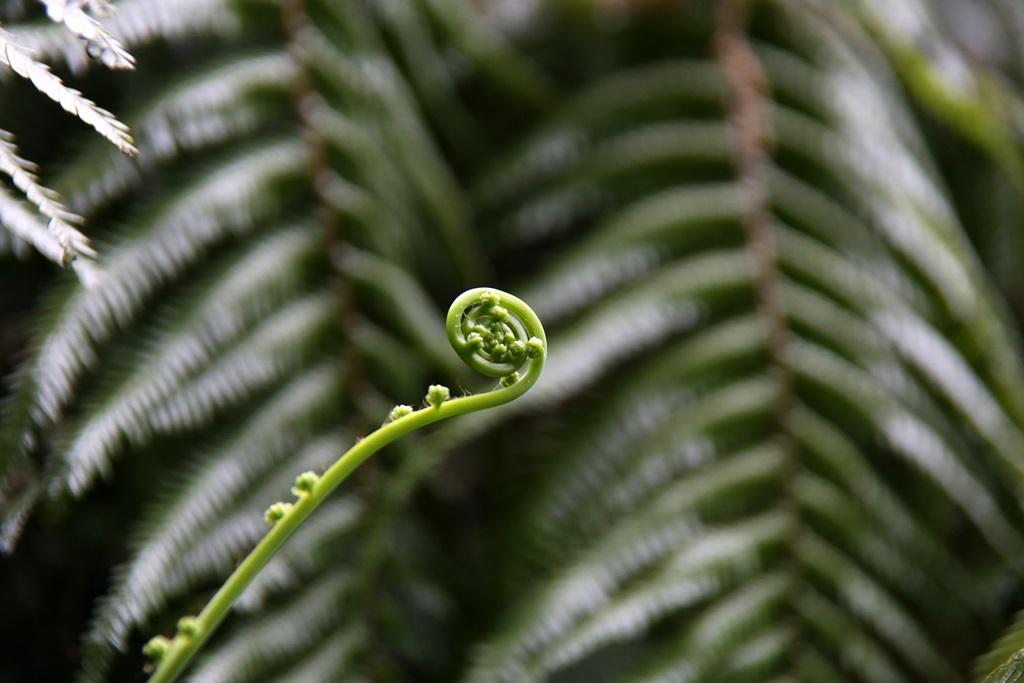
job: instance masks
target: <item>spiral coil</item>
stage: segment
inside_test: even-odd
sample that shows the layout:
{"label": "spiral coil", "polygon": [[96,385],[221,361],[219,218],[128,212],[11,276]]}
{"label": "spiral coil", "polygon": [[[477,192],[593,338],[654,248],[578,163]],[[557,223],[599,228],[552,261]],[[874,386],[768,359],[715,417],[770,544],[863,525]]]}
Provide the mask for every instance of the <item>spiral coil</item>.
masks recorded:
{"label": "spiral coil", "polygon": [[449,310],[446,327],[449,340],[454,350],[465,363],[482,375],[499,378],[513,377],[526,365],[543,359],[545,348],[544,332],[539,320],[530,308],[521,300],[507,293],[488,288],[478,288],[467,291],[456,299]]}

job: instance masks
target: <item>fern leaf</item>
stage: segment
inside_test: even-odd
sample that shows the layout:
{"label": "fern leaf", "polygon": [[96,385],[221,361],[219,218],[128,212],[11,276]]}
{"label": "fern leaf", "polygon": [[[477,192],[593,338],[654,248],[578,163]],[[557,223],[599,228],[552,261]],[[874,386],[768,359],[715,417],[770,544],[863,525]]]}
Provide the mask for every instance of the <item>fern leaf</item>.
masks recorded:
{"label": "fern leaf", "polygon": [[56,235],[48,229],[46,225],[16,197],[0,187],[0,220],[6,228],[23,241],[30,244],[48,259],[62,265],[70,264],[73,259],[68,246],[63,245]]}
{"label": "fern leaf", "polygon": [[141,182],[144,173],[185,155],[252,132],[274,114],[275,108],[255,104],[262,95],[284,92],[284,85],[296,75],[294,65],[284,54],[261,54],[229,60],[161,91],[160,95],[126,118],[136,133],[139,156],[132,159],[98,148],[80,156],[64,172],[58,182],[60,190],[76,210],[86,213],[105,207]]}
{"label": "fern leaf", "polygon": [[[144,624],[173,597],[165,591],[164,579],[179,557],[193,547],[209,528],[205,522],[229,511],[237,497],[276,465],[287,459],[324,409],[325,402],[336,400],[338,385],[336,368],[319,366],[290,382],[234,434],[230,435],[220,446],[196,462],[193,469],[181,480],[174,495],[153,507],[137,539],[131,561],[119,571],[113,590],[101,605],[85,638],[85,664],[80,681],[103,681],[115,651],[124,649],[132,629]],[[249,515],[259,519],[249,507]]]}
{"label": "fern leaf", "polygon": [[5,131],[0,131],[0,170],[9,176],[13,182],[49,221],[48,228],[70,256],[59,262],[63,264],[78,257],[95,258],[96,253],[90,245],[88,239],[73,225],[81,223],[83,219],[67,210],[61,203],[55,192],[41,185],[34,172],[34,165],[20,157],[12,135]]}
{"label": "fern leaf", "polygon": [[[159,39],[176,39],[197,34],[215,34],[230,35],[239,29],[239,18],[227,3],[220,0],[183,0],[172,6],[160,0],[121,0],[116,4],[117,12],[105,20],[105,27],[110,34],[118,36],[123,46],[134,47],[145,45]],[[89,64],[88,54],[75,35],[63,28],[46,23],[35,26],[19,26],[13,31],[17,41],[45,60],[61,59],[76,72],[84,71]]]}
{"label": "fern leaf", "polygon": [[[94,348],[130,322],[164,281],[179,272],[211,246],[231,234],[250,230],[254,222],[278,208],[274,195],[266,191],[269,184],[289,176],[302,168],[303,150],[292,142],[281,142],[238,155],[163,207],[143,225],[138,238],[126,241],[120,249],[108,253],[105,286],[88,292],[78,290],[62,300],[51,333],[42,338],[35,364],[40,369],[32,383],[21,388],[32,407],[32,420],[41,426],[58,418],[80,375],[95,363]],[[236,201],[247,201],[246,212],[234,211]],[[20,425],[16,429],[27,429],[28,425]]]}
{"label": "fern leaf", "polygon": [[321,579],[315,590],[306,593],[297,600],[275,611],[272,618],[243,628],[236,638],[229,641],[200,660],[192,680],[199,682],[228,681],[237,682],[253,680],[268,669],[279,667],[282,662],[292,663],[327,633],[340,616],[339,606],[345,593],[352,589],[352,578],[342,572]]}
{"label": "fern leaf", "polygon": [[[62,23],[75,35],[85,43],[88,54],[97,59],[107,67],[113,69],[133,69],[135,61],[131,55],[103,25],[77,4],[69,4],[69,0],[44,0],[49,18],[55,22]],[[112,4],[107,7],[112,10]]]}
{"label": "fern leaf", "polygon": [[22,46],[13,35],[0,28],[0,61],[20,76],[28,80],[40,91],[59,104],[64,109],[84,122],[126,154],[135,155],[138,150],[134,147],[132,138],[127,127],[115,118],[112,113],[99,107],[76,90],[67,86],[44,64],[34,60],[28,48]]}

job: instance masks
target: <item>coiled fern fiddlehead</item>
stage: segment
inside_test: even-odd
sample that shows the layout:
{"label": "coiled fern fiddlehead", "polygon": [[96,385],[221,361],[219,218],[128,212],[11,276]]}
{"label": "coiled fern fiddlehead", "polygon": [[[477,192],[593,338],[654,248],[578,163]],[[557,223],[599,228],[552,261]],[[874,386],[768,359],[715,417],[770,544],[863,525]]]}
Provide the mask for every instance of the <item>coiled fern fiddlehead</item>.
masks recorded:
{"label": "coiled fern fiddlehead", "polygon": [[292,490],[296,497],[295,503],[276,503],[266,510],[266,519],[272,528],[235,570],[198,616],[182,617],[173,638],[158,636],[147,643],[144,651],[156,664],[149,683],[173,682],[222,621],[233,604],[285,541],[348,476],[373,454],[402,436],[440,420],[505,404],[522,395],[536,383],[542,371],[546,355],[546,340],[543,328],[535,313],[520,299],[504,292],[488,288],[477,288],[463,293],[453,303],[447,315],[446,328],[449,340],[458,355],[472,368],[483,375],[500,379],[499,385],[490,392],[451,399],[448,387],[434,385],[429,388],[423,408],[416,410],[406,405],[396,406],[381,427],[355,444],[321,475],[308,472],[299,475]]}

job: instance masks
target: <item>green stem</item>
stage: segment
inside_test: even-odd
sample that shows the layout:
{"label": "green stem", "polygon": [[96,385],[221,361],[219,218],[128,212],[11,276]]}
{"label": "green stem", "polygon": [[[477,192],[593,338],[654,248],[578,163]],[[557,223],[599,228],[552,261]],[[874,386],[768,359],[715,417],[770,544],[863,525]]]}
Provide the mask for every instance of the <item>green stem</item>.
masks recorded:
{"label": "green stem", "polygon": [[[447,400],[447,389],[432,387],[428,399],[431,405],[394,419],[358,442],[337,460],[309,489],[298,494],[298,501],[284,514],[237,568],[196,618],[189,621],[167,645],[149,683],[168,683],[174,681],[223,620],[234,603],[282,545],[324,500],[368,458],[392,442],[416,430],[441,420],[502,405],[524,394],[539,379],[546,355],[546,341],[540,321],[529,307],[518,298],[494,289],[473,289],[458,297],[449,311],[446,327],[449,339],[458,354],[472,367],[486,375],[507,378],[494,391]],[[520,379],[513,368],[526,366],[526,372]],[[505,311],[512,320],[503,321]],[[508,343],[509,334],[516,340]]]}

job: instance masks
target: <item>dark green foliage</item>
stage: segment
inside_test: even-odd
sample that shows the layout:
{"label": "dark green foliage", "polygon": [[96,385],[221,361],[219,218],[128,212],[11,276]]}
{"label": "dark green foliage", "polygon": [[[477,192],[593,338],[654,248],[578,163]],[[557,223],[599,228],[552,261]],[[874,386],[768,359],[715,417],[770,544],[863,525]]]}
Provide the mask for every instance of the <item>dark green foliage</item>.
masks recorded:
{"label": "dark green foliage", "polygon": [[[39,275],[41,295],[10,305],[30,322],[2,345],[11,379],[0,435],[0,542],[74,527],[67,518],[116,506],[109,588],[82,586],[80,600],[96,606],[73,666],[82,681],[120,680],[141,669],[141,645],[203,602],[265,529],[263,510],[286,493],[299,472],[320,470],[398,404],[422,401],[422,386],[443,382],[454,396],[477,386],[445,344],[441,312],[457,291],[484,283],[510,290],[532,305],[549,331],[548,367],[538,387],[510,407],[439,427],[373,462],[274,559],[190,673],[200,681],[880,681],[1014,680],[1021,631],[1013,629],[977,666],[1020,607],[1024,556],[1024,373],[1019,338],[1020,280],[1006,262],[1019,263],[1022,208],[1019,79],[1024,22],[1010,2],[974,3],[1006,33],[1007,55],[974,63],[942,22],[968,0],[935,3],[923,27],[895,21],[869,3],[756,1],[725,43],[722,3],[416,0],[185,2],[168,15],[151,0],[123,0],[115,30],[136,52],[138,73],[95,80],[132,128],[141,156],[129,161],[98,141],[36,140],[30,132],[32,104],[4,102],[28,156],[62,171],[49,181],[87,222],[107,281],[87,291],[70,275]],[[984,90],[959,90],[952,73],[906,57],[923,37]],[[79,50],[56,26],[32,32],[46,59]],[[960,105],[987,113],[967,133],[942,125]],[[1004,213],[978,198],[977,177],[991,178]],[[4,562],[35,562],[31,541]],[[29,280],[16,268],[0,276],[8,288]],[[913,14],[914,1],[883,4]],[[44,676],[25,663],[26,681]]]}

